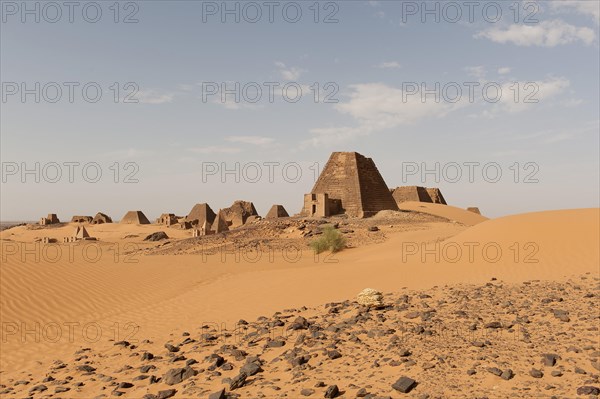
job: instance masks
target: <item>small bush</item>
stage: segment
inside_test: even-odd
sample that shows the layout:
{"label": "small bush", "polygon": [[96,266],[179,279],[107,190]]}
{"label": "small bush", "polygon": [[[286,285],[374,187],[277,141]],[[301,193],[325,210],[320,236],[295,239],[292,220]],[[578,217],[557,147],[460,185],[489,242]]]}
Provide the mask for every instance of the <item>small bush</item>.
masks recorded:
{"label": "small bush", "polygon": [[327,250],[331,250],[331,252],[337,252],[345,248],[346,244],[346,240],[344,236],[337,230],[331,226],[327,226],[323,231],[323,233],[321,237],[311,242],[310,246],[315,252],[317,254],[321,253]]}

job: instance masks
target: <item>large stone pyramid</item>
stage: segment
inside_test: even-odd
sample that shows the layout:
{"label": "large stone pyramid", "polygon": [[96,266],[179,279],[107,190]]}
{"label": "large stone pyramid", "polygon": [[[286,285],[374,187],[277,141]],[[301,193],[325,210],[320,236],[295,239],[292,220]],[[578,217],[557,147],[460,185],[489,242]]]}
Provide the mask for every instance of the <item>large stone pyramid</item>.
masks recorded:
{"label": "large stone pyramid", "polygon": [[[353,217],[369,217],[382,210],[398,210],[396,202],[372,159],[355,152],[333,152],[313,188],[310,194],[327,194],[329,201],[339,201],[341,206],[339,211]],[[310,210],[304,209],[303,214],[314,214]]]}

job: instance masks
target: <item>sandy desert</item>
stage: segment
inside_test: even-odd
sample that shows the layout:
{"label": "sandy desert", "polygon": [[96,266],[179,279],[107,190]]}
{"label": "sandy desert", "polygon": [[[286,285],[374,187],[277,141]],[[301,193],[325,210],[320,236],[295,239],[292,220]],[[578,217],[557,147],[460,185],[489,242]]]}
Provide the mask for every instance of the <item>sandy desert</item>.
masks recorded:
{"label": "sandy desert", "polygon": [[[1,392],[3,397],[52,397],[97,398],[119,396],[140,398],[199,397],[211,398],[338,397],[396,398],[503,397],[584,397],[598,395],[600,365],[599,328],[599,209],[579,209],[536,212],[493,219],[448,205],[407,200],[395,211],[382,211],[369,218],[349,218],[339,214],[325,218],[299,216],[256,219],[237,228],[214,235],[192,238],[190,230],[154,224],[83,224],[93,240],[58,243],[81,223],[27,224],[2,230],[2,335]],[[346,249],[315,254],[308,242],[331,224],[346,237]],[[161,230],[169,236],[154,242],[143,239]],[[357,295],[369,287],[371,304]]]}
{"label": "sandy desert", "polygon": [[0,399],[600,399],[600,0],[0,0]]}

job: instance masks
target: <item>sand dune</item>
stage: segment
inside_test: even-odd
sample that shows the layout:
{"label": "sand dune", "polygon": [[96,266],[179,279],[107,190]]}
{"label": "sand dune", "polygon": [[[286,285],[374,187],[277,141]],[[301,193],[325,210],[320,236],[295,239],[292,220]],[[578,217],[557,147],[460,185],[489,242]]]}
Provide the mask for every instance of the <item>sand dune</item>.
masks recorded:
{"label": "sand dune", "polygon": [[[103,241],[93,244],[102,249],[102,256],[94,263],[81,251],[87,244],[79,243],[55,262],[47,256],[35,261],[32,254],[12,253],[12,245],[32,240],[41,232],[20,227],[2,232],[2,237],[12,239],[2,244],[1,319],[3,326],[17,324],[17,333],[8,335],[3,331],[2,379],[23,377],[21,373],[12,374],[11,370],[42,372],[50,361],[72,354],[76,349],[90,345],[99,350],[109,350],[112,346],[110,339],[147,338],[160,342],[168,340],[174,331],[196,330],[202,323],[234,324],[239,318],[251,319],[290,307],[313,306],[352,298],[366,286],[386,292],[397,292],[405,287],[412,289],[467,283],[480,284],[493,277],[515,283],[533,279],[564,280],[575,274],[598,273],[598,222],[600,214],[598,208],[531,213],[484,221],[471,227],[465,226],[466,218],[460,223],[434,222],[412,226],[404,231],[386,231],[387,239],[382,243],[348,249],[334,255],[324,254],[316,258],[309,249],[294,257],[278,252],[255,261],[246,256],[235,259],[235,254],[197,255],[144,255],[144,248],[161,244],[142,244],[142,237],[160,229],[156,226],[114,225],[90,226],[90,235],[103,236]],[[60,324],[65,335],[67,323],[77,323],[75,339],[51,342],[42,335],[37,341],[32,334],[21,336],[22,330],[39,322],[42,329],[52,323]],[[97,341],[92,342],[81,332],[86,323],[91,323],[103,332]],[[123,245],[115,247],[115,243],[126,244],[128,239],[141,249],[125,262]],[[57,229],[45,229],[43,233],[61,235],[74,227],[63,226]],[[481,216],[465,211],[453,211],[449,214],[468,214],[472,223]],[[185,236],[190,232],[168,229],[168,235]],[[463,248],[460,257],[453,252],[456,248]],[[496,260],[494,249],[503,250]],[[472,260],[468,248],[474,248]],[[62,244],[54,247],[68,248]]]}
{"label": "sand dune", "polygon": [[470,226],[488,220],[488,218],[470,211],[452,206],[439,204],[413,201],[408,201],[400,204],[399,206],[400,210],[415,211],[445,218],[451,221],[455,221]]}
{"label": "sand dune", "polygon": [[[452,238],[451,241],[466,247],[465,243],[476,242],[482,245],[488,244],[489,254],[486,258],[491,264],[497,257],[499,266],[505,266],[509,264],[520,264],[531,267],[538,265],[544,268],[544,272],[539,275],[547,277],[546,271],[551,271],[577,272],[587,270],[592,270],[600,264],[598,245],[600,241],[600,211],[597,207],[589,209],[582,209],[536,212],[509,216],[487,221],[472,227]],[[495,256],[494,248],[502,248],[502,256]]]}

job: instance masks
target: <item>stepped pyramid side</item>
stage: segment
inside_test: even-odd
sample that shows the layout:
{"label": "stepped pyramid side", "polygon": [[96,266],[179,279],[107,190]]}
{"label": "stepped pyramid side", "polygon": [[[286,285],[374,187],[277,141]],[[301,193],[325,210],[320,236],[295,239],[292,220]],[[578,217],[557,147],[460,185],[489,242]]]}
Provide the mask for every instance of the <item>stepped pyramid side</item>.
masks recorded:
{"label": "stepped pyramid side", "polygon": [[357,153],[357,158],[360,194],[360,198],[362,202],[362,213],[361,217],[369,217],[374,215],[381,210],[398,210],[397,204],[383,178],[379,172],[374,162],[371,158],[367,158]]}
{"label": "stepped pyramid side", "polygon": [[447,204],[445,199],[442,194],[439,188],[427,188],[426,190],[430,197],[432,202],[446,205]]}
{"label": "stepped pyramid side", "polygon": [[[369,217],[382,210],[397,210],[398,208],[389,190],[372,159],[363,156],[355,152],[333,152],[313,188],[310,194],[327,194],[330,200],[341,202],[341,212],[353,217]],[[303,213],[310,214],[310,210],[304,208]]]}
{"label": "stepped pyramid side", "polygon": [[432,202],[429,192],[425,187],[415,186],[401,186],[392,190],[393,197],[398,205],[402,203],[407,201],[428,202]]}

